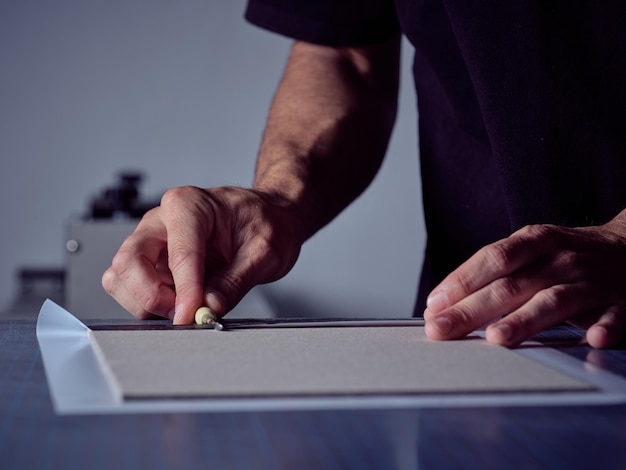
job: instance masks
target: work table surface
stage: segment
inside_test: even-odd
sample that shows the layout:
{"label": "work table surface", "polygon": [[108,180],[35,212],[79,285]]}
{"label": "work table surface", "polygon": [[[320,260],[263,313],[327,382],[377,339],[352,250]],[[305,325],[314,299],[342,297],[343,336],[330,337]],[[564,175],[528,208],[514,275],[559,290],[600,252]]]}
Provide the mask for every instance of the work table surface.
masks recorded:
{"label": "work table surface", "polygon": [[[626,405],[592,406],[375,409],[362,410],[185,413],[58,416],[53,410],[35,332],[35,321],[0,320],[0,468],[5,469],[171,469],[199,468],[236,469],[474,469],[588,469],[626,469]],[[568,353],[583,359],[592,353],[593,363],[626,376],[626,350],[593,351],[582,345],[568,348]]]}

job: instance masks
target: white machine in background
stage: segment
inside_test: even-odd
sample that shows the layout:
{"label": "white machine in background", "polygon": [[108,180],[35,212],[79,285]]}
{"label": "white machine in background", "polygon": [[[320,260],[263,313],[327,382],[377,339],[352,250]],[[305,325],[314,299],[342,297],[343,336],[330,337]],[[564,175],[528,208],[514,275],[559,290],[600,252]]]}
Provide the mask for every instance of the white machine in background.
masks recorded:
{"label": "white machine in background", "polygon": [[67,255],[65,283],[64,307],[75,315],[81,318],[128,318],[129,314],[116,303],[102,288],[101,279],[103,272],[110,266],[112,258],[126,237],[133,231],[142,215],[151,208],[157,205],[159,201],[141,202],[138,189],[142,179],[141,173],[131,172],[121,172],[117,183],[113,187],[108,187],[90,202],[89,211],[85,216],[69,221],[66,231],[67,239],[66,245]]}
{"label": "white machine in background", "polygon": [[64,302],[66,309],[78,317],[83,319],[120,318],[128,318],[129,314],[114,301],[102,288],[101,279],[103,273],[111,264],[111,260],[125,238],[133,231],[137,224],[137,220],[131,219],[122,220],[90,219],[70,221],[67,226],[67,239],[66,248],[68,252],[65,279],[65,295]]}

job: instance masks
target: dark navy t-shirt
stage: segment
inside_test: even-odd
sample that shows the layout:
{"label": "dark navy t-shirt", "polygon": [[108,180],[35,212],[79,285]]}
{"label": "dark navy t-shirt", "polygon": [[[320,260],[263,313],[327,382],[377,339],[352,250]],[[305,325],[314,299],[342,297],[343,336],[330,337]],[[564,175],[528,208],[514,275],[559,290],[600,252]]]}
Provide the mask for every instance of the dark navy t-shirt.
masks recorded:
{"label": "dark navy t-shirt", "polygon": [[437,282],[484,245],[505,237],[526,224],[551,223],[570,227],[605,223],[626,207],[626,1],[519,1],[415,0],[250,0],[245,18],[259,26],[296,39],[330,46],[355,46],[378,43],[402,31],[415,48],[414,74],[418,100],[420,155],[424,210],[428,238],[416,313],[423,312],[425,296]]}

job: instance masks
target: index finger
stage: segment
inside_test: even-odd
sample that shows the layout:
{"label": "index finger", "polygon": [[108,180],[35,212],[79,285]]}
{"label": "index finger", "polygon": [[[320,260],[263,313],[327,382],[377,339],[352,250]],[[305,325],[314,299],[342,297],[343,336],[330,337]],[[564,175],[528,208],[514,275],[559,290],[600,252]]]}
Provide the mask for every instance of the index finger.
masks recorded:
{"label": "index finger", "polygon": [[450,274],[432,291],[427,300],[427,309],[432,313],[437,313],[455,304],[459,301],[490,283],[536,261],[550,251],[554,245],[553,228],[545,225],[535,225],[522,228],[507,238],[498,241],[482,248]]}
{"label": "index finger", "polygon": [[167,233],[167,242],[168,264],[174,283],[176,295],[175,304],[174,324],[186,324],[192,322],[195,312],[203,303],[204,267],[206,252],[206,238],[209,232],[207,224],[211,222],[201,216],[199,212],[194,210],[193,199],[186,188],[178,188],[167,193],[163,198],[161,205]]}

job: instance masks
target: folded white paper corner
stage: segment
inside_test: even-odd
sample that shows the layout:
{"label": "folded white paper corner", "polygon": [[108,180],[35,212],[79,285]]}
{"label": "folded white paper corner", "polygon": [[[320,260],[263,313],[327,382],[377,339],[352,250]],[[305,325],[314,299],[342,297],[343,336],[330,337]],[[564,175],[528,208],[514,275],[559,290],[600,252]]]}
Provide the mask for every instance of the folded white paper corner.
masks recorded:
{"label": "folded white paper corner", "polygon": [[42,306],[38,318],[36,331],[53,404],[57,413],[77,413],[93,411],[95,409],[119,406],[120,398],[114,394],[102,370],[89,338],[89,328],[68,312],[50,300],[46,300]]}

